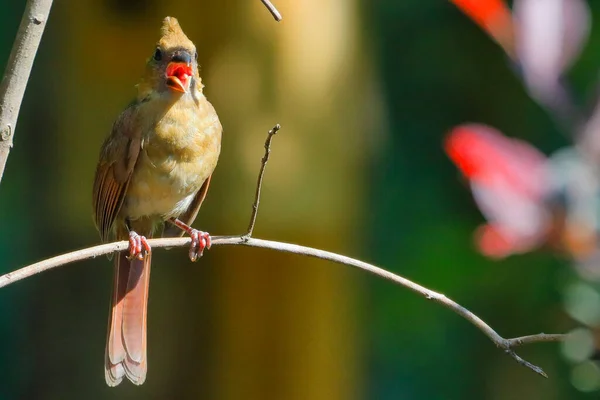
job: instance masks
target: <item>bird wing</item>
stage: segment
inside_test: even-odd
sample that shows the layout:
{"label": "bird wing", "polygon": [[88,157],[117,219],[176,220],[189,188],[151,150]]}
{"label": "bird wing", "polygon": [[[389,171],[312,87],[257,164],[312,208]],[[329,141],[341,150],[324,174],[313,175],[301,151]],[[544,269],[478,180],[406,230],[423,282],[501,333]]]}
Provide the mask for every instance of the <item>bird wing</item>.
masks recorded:
{"label": "bird wing", "polygon": [[93,202],[95,223],[104,243],[108,240],[112,226],[122,206],[131,177],[140,152],[142,137],[141,132],[136,126],[136,107],[133,103],[118,117],[113,126],[111,134],[103,144],[96,172],[93,193]]}

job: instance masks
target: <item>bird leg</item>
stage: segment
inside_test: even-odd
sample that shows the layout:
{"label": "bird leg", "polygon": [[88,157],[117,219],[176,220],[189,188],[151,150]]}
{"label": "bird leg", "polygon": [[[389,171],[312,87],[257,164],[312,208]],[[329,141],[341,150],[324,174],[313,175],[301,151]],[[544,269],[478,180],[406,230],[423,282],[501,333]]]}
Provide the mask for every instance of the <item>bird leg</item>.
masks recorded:
{"label": "bird leg", "polygon": [[151,248],[145,236],[141,236],[134,231],[129,231],[129,254],[128,259],[132,260],[136,258],[143,261],[144,256],[151,253]]}
{"label": "bird leg", "polygon": [[211,238],[209,233],[197,230],[193,228],[176,218],[171,218],[169,221],[184,231],[188,233],[191,237],[192,241],[189,252],[190,261],[195,262],[197,258],[202,256],[205,248],[210,250],[211,244]]}
{"label": "bird leg", "polygon": [[131,227],[130,219],[125,219],[125,225],[129,233],[129,255],[126,257],[130,260],[136,259],[143,260],[146,254],[151,254],[151,248],[145,236],[138,235]]}

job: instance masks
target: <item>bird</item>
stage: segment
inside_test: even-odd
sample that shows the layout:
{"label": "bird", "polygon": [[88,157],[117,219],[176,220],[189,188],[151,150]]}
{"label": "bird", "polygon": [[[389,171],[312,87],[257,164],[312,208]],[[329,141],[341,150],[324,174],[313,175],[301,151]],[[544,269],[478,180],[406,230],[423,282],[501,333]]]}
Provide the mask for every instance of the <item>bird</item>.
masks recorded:
{"label": "bird", "polygon": [[156,235],[179,236],[187,232],[192,238],[189,255],[193,262],[211,245],[211,235],[191,227],[206,195],[221,149],[222,126],[214,108],[204,95],[197,61],[198,55],[196,47],[183,31],[176,18],[167,17],[162,22],[161,35],[147,63],[135,98],[117,118],[101,149],[95,175],[93,190],[94,220],[102,241],[129,240],[128,250],[114,254],[114,285],[111,299],[105,356],[105,378],[108,386],[117,386],[125,377],[137,385],[144,384],[147,373],[147,311],[151,258],[151,248],[147,239]]}

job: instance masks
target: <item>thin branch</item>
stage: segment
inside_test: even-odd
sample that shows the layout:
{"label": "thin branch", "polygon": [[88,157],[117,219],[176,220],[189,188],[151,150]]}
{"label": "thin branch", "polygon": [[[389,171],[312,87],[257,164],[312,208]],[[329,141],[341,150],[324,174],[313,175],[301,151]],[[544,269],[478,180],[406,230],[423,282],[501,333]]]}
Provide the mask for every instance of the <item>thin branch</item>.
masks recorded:
{"label": "thin branch", "polygon": [[543,369],[525,360],[518,355],[512,350],[508,348],[505,352],[505,353],[512,357],[516,362],[525,367],[529,368],[540,375],[546,378],[548,378],[548,376]]}
{"label": "thin branch", "polygon": [[[528,367],[542,376],[548,377],[542,369],[520,358],[512,349],[521,345],[543,342],[556,342],[564,340],[566,335],[551,335],[543,334],[526,336],[512,339],[505,339],[479,317],[459,304],[440,293],[430,290],[403,277],[371,264],[345,256],[322,250],[286,243],[250,238],[243,236],[213,237],[212,246],[229,245],[238,245],[268,249],[326,260],[360,269],[404,287],[422,296],[451,310],[471,323],[480,330],[498,347],[502,349],[522,365]],[[97,257],[119,251],[125,251],[129,246],[128,240],[96,246],[57,256],[0,276],[0,288],[48,270],[78,261]],[[191,238],[162,238],[160,239],[150,239],[149,243],[153,249],[189,246],[191,242]]]}
{"label": "thin branch", "polygon": [[261,0],[261,1],[266,7],[272,15],[277,22],[281,21],[282,20],[282,16],[275,6],[268,0]]}
{"label": "thin branch", "polygon": [[258,177],[256,189],[254,202],[252,207],[252,211],[248,228],[247,232],[245,237],[250,238],[252,235],[256,221],[260,199],[262,184],[263,179],[265,170],[269,157],[271,149],[271,142],[273,137],[280,129],[280,125],[276,124],[268,133],[267,138],[264,145],[265,153],[261,161],[261,166]]}
{"label": "thin branch", "polygon": [[33,63],[51,8],[52,0],[28,0],[8,61],[6,69],[0,87],[0,182],[2,179],[8,156],[12,147],[18,115]]}
{"label": "thin branch", "polygon": [[557,342],[564,341],[567,335],[561,334],[549,334],[541,333],[536,335],[532,335],[508,339],[508,347],[512,348],[533,343],[546,342]]}

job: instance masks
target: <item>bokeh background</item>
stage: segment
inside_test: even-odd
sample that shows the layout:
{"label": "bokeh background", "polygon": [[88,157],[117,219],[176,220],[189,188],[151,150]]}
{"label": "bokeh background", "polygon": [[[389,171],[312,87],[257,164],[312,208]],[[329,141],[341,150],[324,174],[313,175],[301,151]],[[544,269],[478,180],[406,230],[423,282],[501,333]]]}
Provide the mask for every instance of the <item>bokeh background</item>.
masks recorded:
{"label": "bokeh background", "polygon": [[[115,118],[133,96],[146,59],[152,54],[163,16],[176,16],[189,37],[197,44],[205,89],[225,128],[222,155],[207,199],[194,226],[215,234],[241,234],[247,226],[265,134],[277,122],[284,127],[274,141],[255,236],[327,249],[369,261],[445,294],[472,310],[506,337],[543,332],[566,332],[576,325],[563,310],[562,289],[575,277],[566,260],[542,251],[494,262],[475,252],[471,231],[483,221],[470,193],[442,149],[442,137],[452,126],[467,121],[482,121],[534,143],[547,153],[568,143],[545,112],[529,98],[499,47],[447,0],[277,0],[285,20],[277,24],[258,0],[199,1],[195,0],[56,0],[38,53],[18,123],[14,145],[0,190],[0,270],[2,274],[44,258],[100,242],[91,217],[91,192],[98,151]],[[103,257],[54,270],[0,290],[0,399],[189,399],[595,399],[599,392],[582,393],[571,384],[571,367],[556,344],[537,344],[520,349],[520,355],[544,368],[551,378],[544,379],[513,362],[475,328],[451,312],[380,279],[344,266],[256,249],[216,247],[192,265],[183,250],[155,252],[149,309],[149,371],[146,383],[137,388],[127,382],[111,390],[104,384],[103,361],[113,264]],[[593,30],[588,46],[570,74],[582,99],[589,94],[600,64],[600,36]],[[3,70],[26,2],[0,1],[0,64]],[[600,4],[591,2],[594,17],[600,17]]]}

